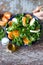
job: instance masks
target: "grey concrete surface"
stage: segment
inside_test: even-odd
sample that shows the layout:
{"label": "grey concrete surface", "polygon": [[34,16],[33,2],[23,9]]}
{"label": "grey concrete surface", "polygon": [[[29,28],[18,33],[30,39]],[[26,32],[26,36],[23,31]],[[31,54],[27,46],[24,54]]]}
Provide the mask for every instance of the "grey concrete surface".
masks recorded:
{"label": "grey concrete surface", "polygon": [[[22,47],[17,51],[13,53],[11,53],[7,52],[7,51],[6,47],[2,46],[0,42],[0,65],[43,65],[43,33],[42,31],[40,41],[37,42],[30,47]],[[11,13],[18,14],[16,13],[30,12],[31,13],[38,5],[42,5],[43,4],[43,0],[0,0],[0,13],[4,12],[5,11],[10,11]],[[43,22],[42,25],[43,27]],[[41,21],[40,20],[40,22],[41,22]],[[43,29],[42,28],[42,30],[43,30]]]}

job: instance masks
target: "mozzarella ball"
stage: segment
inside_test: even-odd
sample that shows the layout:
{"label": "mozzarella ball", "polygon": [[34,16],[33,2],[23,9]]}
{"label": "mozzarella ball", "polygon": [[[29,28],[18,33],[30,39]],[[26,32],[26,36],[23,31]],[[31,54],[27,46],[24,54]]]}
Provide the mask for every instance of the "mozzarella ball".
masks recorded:
{"label": "mozzarella ball", "polygon": [[30,22],[30,26],[32,26],[34,23],[35,21],[34,17]]}
{"label": "mozzarella ball", "polygon": [[17,24],[18,23],[17,18],[14,18],[11,20]]}
{"label": "mozzarella ball", "polygon": [[1,41],[2,45],[7,45],[9,43],[9,39],[5,37],[4,38],[3,37]]}

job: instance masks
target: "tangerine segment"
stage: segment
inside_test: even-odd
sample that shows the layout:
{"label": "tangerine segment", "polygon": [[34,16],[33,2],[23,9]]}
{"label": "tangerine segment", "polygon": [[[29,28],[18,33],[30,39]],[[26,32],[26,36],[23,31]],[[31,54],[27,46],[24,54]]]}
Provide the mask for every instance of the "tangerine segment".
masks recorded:
{"label": "tangerine segment", "polygon": [[24,45],[28,45],[30,41],[29,39],[25,38],[23,38]]}
{"label": "tangerine segment", "polygon": [[7,19],[10,19],[11,15],[11,13],[9,12],[5,12],[4,15]]}
{"label": "tangerine segment", "polygon": [[22,20],[23,26],[26,26],[26,17],[23,17]]}
{"label": "tangerine segment", "polygon": [[8,22],[8,20],[4,15],[2,18],[2,21]]}
{"label": "tangerine segment", "polygon": [[10,26],[12,26],[12,21],[9,21],[8,24]]}
{"label": "tangerine segment", "polygon": [[12,32],[9,32],[8,34],[8,38],[12,40],[13,39],[12,36]]}
{"label": "tangerine segment", "polygon": [[13,36],[18,37],[20,36],[18,35],[20,35],[18,30],[14,30],[16,31],[13,31]]}
{"label": "tangerine segment", "polygon": [[0,21],[0,26],[2,26],[2,27],[6,25],[7,21]]}
{"label": "tangerine segment", "polygon": [[32,16],[30,14],[26,14],[25,16],[30,18],[31,20],[32,18]]}

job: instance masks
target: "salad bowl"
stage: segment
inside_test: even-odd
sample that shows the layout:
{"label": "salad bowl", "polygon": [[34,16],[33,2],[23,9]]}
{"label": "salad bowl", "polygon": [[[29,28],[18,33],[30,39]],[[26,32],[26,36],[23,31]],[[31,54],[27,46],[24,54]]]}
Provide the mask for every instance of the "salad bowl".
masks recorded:
{"label": "salad bowl", "polygon": [[[3,28],[5,32],[5,36],[3,36],[7,38],[4,38],[4,40],[5,42],[3,42],[3,37],[1,38],[3,43],[2,44],[5,43],[6,46],[7,43],[7,48],[11,51],[15,51],[17,47],[18,50],[18,47],[25,46],[30,46],[34,43],[35,43],[40,40],[41,31],[42,27],[41,26],[40,19],[39,19],[31,13],[24,13],[20,14],[12,15],[13,16],[9,17],[11,15],[9,14],[10,15],[6,17],[7,18],[8,17],[8,20],[6,21],[8,21],[4,27],[1,28]],[[4,16],[6,16],[5,14]],[[6,40],[7,41],[5,41],[5,40]]]}

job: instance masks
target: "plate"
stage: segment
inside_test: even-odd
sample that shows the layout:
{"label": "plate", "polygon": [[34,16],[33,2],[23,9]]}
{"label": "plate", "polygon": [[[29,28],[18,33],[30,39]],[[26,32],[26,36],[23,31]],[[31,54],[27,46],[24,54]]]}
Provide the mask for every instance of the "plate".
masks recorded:
{"label": "plate", "polygon": [[[27,21],[27,26],[29,26],[30,25],[30,30],[28,31],[27,30],[25,32],[27,31],[27,32],[31,32],[30,36],[31,36],[31,39],[28,38],[29,36],[28,33],[26,33],[27,34],[27,38],[24,38],[24,37],[26,37],[26,35],[24,35],[25,33],[23,34],[24,36],[23,36],[23,40],[25,40],[25,41],[20,41],[22,39],[22,37],[21,38],[19,36],[20,40],[17,41],[16,37],[14,37],[15,39],[14,40],[16,40],[16,41],[12,41],[12,39],[9,39],[11,43],[18,46],[23,46],[24,45],[24,46],[27,46],[27,45],[29,46],[32,45],[33,43],[35,43],[40,40],[40,33],[41,33],[41,29],[42,28],[40,23],[40,19],[37,18],[37,17],[30,13],[17,14],[12,16],[11,18],[9,19],[9,22],[12,21],[14,23],[14,21],[16,21],[14,25],[18,25],[18,22],[17,21],[18,21],[18,18],[20,18],[20,15],[22,19],[23,17],[27,17],[28,18],[28,15],[27,14],[29,14],[29,16],[31,20],[29,21],[29,25]],[[38,23],[40,25],[39,27],[39,30],[35,31],[35,29],[32,29],[32,27],[33,25],[32,25],[33,23],[31,23],[31,25],[30,25],[30,21],[33,19],[33,21],[35,20],[35,21],[38,21],[36,23]],[[7,33],[7,37],[8,37],[8,33],[12,31],[8,31],[8,27],[9,27],[9,25],[6,26],[7,32],[6,33]],[[39,35],[39,38],[37,39],[36,40],[34,39],[34,35],[37,36]],[[19,28],[21,29],[20,36],[22,31],[21,25]],[[26,26],[23,25],[23,26],[26,29]],[[31,39],[34,41],[30,42]],[[17,32],[18,29],[15,29],[16,31]],[[20,24],[23,24],[19,22]],[[13,32],[15,33],[13,29]],[[39,34],[38,34],[38,31],[39,31]],[[29,44],[27,43],[30,42]],[[15,28],[15,26],[14,27]],[[30,39],[28,40],[28,39]],[[25,42],[26,41],[26,43]],[[29,41],[27,42],[27,41]],[[26,15],[27,15],[27,16]],[[18,17],[18,18],[17,17]],[[16,18],[17,18],[17,19]],[[25,24],[25,23],[24,23]],[[36,24],[35,24],[36,25]],[[11,28],[10,29],[11,29]],[[37,33],[37,34],[36,34]],[[14,34],[15,35],[15,34]],[[18,35],[19,35],[19,34]],[[33,34],[33,35],[32,34]],[[31,36],[32,35],[32,36]],[[19,41],[19,42],[18,42]],[[23,43],[23,44],[22,44]]]}

